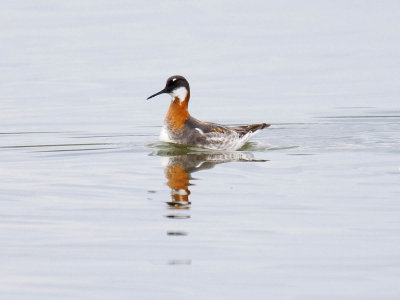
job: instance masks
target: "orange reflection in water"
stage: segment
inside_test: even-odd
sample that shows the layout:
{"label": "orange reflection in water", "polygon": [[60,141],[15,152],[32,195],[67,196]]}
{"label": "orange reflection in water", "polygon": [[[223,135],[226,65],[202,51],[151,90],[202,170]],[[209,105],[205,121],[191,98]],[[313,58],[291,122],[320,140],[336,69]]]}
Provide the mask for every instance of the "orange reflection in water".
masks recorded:
{"label": "orange reflection in water", "polygon": [[167,184],[171,189],[171,202],[168,203],[171,208],[178,209],[188,209],[190,204],[189,198],[190,192],[188,188],[189,184],[190,174],[185,170],[184,166],[180,165],[170,165],[165,168],[165,175],[167,179]]}
{"label": "orange reflection in water", "polygon": [[170,209],[189,209],[191,204],[189,197],[191,193],[189,189],[190,181],[192,179],[191,174],[194,172],[212,168],[218,164],[236,161],[237,162],[265,162],[265,160],[256,160],[251,152],[241,152],[236,152],[223,153],[217,152],[205,152],[185,154],[184,155],[166,156],[163,157],[164,171],[167,181],[167,185],[171,188],[171,201],[167,202]]}

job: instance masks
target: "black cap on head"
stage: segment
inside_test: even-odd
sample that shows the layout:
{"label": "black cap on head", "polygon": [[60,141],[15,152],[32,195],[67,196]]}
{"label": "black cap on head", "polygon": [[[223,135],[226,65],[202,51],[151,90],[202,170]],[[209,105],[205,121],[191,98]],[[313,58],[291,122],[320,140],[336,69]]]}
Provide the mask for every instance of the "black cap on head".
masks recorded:
{"label": "black cap on head", "polygon": [[148,100],[158,95],[165,93],[171,93],[175,90],[182,87],[186,88],[189,93],[190,89],[188,81],[182,76],[178,75],[175,75],[168,78],[164,89],[154,94],[147,98],[147,100]]}

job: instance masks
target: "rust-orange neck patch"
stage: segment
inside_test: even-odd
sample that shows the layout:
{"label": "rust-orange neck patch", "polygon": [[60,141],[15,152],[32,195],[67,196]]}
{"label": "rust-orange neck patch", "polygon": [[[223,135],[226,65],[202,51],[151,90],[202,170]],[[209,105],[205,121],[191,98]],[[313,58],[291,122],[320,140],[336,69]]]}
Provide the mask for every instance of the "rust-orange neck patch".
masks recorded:
{"label": "rust-orange neck patch", "polygon": [[181,131],[183,128],[186,121],[189,117],[190,116],[188,111],[189,93],[188,93],[186,97],[183,101],[178,98],[174,98],[171,102],[170,106],[165,119],[168,124],[172,129]]}

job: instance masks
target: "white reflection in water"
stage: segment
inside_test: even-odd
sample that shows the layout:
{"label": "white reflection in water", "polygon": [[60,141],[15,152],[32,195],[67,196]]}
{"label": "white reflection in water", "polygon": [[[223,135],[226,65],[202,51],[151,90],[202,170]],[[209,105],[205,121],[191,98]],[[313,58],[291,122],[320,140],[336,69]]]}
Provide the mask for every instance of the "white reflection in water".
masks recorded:
{"label": "white reflection in water", "polygon": [[[191,215],[187,214],[178,213],[178,211],[189,210],[191,203],[189,199],[191,192],[188,187],[193,184],[190,182],[192,178],[191,174],[200,171],[210,169],[219,164],[231,162],[266,162],[266,160],[256,160],[251,152],[206,152],[208,151],[193,152],[185,154],[179,154],[179,152],[186,151],[186,147],[175,146],[171,146],[169,150],[162,150],[157,152],[157,155],[162,156],[162,164],[164,168],[164,173],[167,180],[167,184],[171,190],[171,200],[167,202],[170,210],[176,211],[176,213],[166,215],[167,218],[178,219],[189,219]],[[174,232],[168,232],[168,235],[186,235],[186,233]]]}

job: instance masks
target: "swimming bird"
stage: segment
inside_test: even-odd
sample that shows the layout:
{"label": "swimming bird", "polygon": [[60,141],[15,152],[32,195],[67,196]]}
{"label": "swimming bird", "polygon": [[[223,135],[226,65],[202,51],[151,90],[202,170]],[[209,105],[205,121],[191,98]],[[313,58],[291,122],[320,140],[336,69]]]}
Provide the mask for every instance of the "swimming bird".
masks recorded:
{"label": "swimming bird", "polygon": [[236,150],[241,148],[251,137],[262,129],[270,126],[270,124],[263,123],[238,126],[227,126],[209,122],[203,122],[196,119],[189,114],[188,107],[190,96],[190,87],[188,82],[183,76],[175,75],[168,78],[164,89],[154,94],[147,98],[148,100],[158,95],[165,93],[169,94],[172,98],[169,109],[165,118],[164,124],[161,130],[160,137],[161,141],[203,148],[218,150]]}

